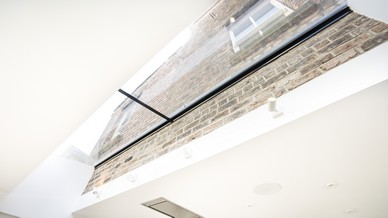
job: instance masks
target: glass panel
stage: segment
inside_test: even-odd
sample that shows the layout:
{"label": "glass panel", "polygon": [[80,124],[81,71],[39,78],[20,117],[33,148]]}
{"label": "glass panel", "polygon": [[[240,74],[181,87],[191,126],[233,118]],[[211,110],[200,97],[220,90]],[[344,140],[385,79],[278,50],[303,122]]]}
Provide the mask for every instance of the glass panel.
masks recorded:
{"label": "glass panel", "polygon": [[279,9],[275,7],[271,4],[268,4],[267,6],[257,12],[252,15],[252,17],[255,21],[257,25],[259,25],[268,19],[279,11]]}
{"label": "glass panel", "polygon": [[132,100],[120,93],[115,94],[120,95],[122,100],[112,113],[111,118],[95,147],[92,153],[93,158],[98,163],[115,152],[119,150],[140,137],[146,132],[152,129],[166,120],[164,119]]}
{"label": "glass panel", "polygon": [[[346,2],[341,0],[310,1],[304,0],[266,0],[262,1],[243,0],[239,1],[221,1],[212,8],[210,13],[203,16],[181,34],[179,42],[175,41],[166,54],[166,59],[161,60],[157,58],[149,65],[144,68],[144,72],[149,72],[146,79],[139,85],[131,86],[131,88],[123,89],[143,102],[167,116],[171,117],[179,112],[213,89],[256,62],[292,40],[340,8],[343,8]],[[118,105],[111,118],[94,151],[95,156],[100,161],[111,154],[152,129],[165,120],[161,117],[129,99],[125,99]],[[244,36],[233,39],[233,35],[237,36],[244,32]],[[235,32],[229,35],[229,31]]]}
{"label": "glass panel", "polygon": [[254,29],[254,26],[251,20],[250,19],[246,19],[241,22],[237,23],[239,24],[234,26],[236,27],[232,29],[233,32],[237,40],[241,38]]}
{"label": "glass panel", "polygon": [[[188,105],[200,96],[208,92],[218,85],[246,67],[278,48],[297,35],[304,31],[313,24],[343,5],[344,1],[331,0],[327,1],[281,0],[283,1],[236,1],[227,4],[219,3],[211,10],[217,15],[215,20],[209,15],[204,16],[190,27],[191,33],[190,39],[179,49],[144,82],[136,91],[142,93],[139,99],[166,115],[171,116]],[[238,53],[234,51],[228,29],[236,31],[235,35],[249,30],[248,35],[236,42],[239,47]],[[257,29],[252,30],[249,19],[253,14],[255,20],[261,24]],[[230,17],[235,17],[235,23],[230,23]]]}

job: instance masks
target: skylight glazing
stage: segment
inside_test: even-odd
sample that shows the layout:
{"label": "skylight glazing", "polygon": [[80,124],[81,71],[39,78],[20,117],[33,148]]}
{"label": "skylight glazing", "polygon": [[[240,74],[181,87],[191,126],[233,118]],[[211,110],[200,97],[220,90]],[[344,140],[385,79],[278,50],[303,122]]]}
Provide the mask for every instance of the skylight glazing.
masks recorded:
{"label": "skylight glazing", "polygon": [[[191,34],[186,37],[185,41],[156,71],[134,90],[124,90],[141,101],[168,117],[172,118],[190,105],[195,103],[204,95],[250,66],[288,43],[294,38],[307,31],[315,25],[346,6],[346,0],[316,0],[312,1],[300,0],[264,0],[258,1],[242,0],[240,1],[221,1],[217,4],[206,14],[188,28]],[[123,148],[143,135],[168,121],[164,118],[154,113],[130,99],[125,99],[115,110],[107,127],[97,144],[93,152],[97,163]]]}

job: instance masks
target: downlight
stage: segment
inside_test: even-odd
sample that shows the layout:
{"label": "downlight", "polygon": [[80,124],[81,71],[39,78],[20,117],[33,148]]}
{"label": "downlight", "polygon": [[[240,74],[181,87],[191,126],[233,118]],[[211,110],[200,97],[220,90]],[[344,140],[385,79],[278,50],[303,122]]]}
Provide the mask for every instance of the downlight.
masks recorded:
{"label": "downlight", "polygon": [[159,212],[170,217],[175,218],[205,218],[193,212],[186,209],[181,206],[174,203],[166,199],[161,197],[147,202],[142,204],[143,205],[149,208]]}
{"label": "downlight", "polygon": [[270,195],[274,194],[278,192],[282,189],[282,186],[280,184],[276,183],[265,183],[258,185],[253,188],[253,192],[259,195]]}

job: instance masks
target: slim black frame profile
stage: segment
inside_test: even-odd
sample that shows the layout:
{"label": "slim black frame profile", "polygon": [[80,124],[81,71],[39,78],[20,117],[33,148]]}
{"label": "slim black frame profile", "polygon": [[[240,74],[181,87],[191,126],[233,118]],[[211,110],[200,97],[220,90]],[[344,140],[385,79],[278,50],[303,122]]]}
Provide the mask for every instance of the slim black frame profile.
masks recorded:
{"label": "slim black frame profile", "polygon": [[148,136],[154,133],[166,125],[174,121],[188,112],[194,109],[208,100],[209,100],[228,88],[238,82],[260,69],[274,61],[282,55],[315,35],[347,15],[353,11],[347,6],[345,7],[304,33],[294,39],[285,45],[279,48],[267,56],[261,59],[249,66],[243,69],[232,77],[227,80],[223,83],[216,87],[214,89],[198,98],[186,107],[169,118],[156,110],[127,93],[120,89],[119,92],[123,93],[128,97],[154,112],[166,119],[166,121],[161,123],[145,133],[136,139],[132,141],[126,146],[120,149],[95,165],[95,169],[107,161],[119,155],[134,145]]}
{"label": "slim black frame profile", "polygon": [[122,93],[124,95],[134,101],[151,111],[156,114],[168,121],[171,122],[173,122],[173,120],[161,113],[152,107],[147,104],[146,104],[140,100],[128,93],[121,89],[119,89],[118,92]]}

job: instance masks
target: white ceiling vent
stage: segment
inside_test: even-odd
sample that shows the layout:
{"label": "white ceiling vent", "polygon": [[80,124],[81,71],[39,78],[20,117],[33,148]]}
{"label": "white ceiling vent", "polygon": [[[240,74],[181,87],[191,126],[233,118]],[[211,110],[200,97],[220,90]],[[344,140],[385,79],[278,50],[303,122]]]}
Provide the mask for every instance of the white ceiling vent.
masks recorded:
{"label": "white ceiling vent", "polygon": [[154,210],[173,218],[203,218],[203,217],[180,206],[164,198],[158,198],[154,200],[152,200],[142,204],[143,205]]}

